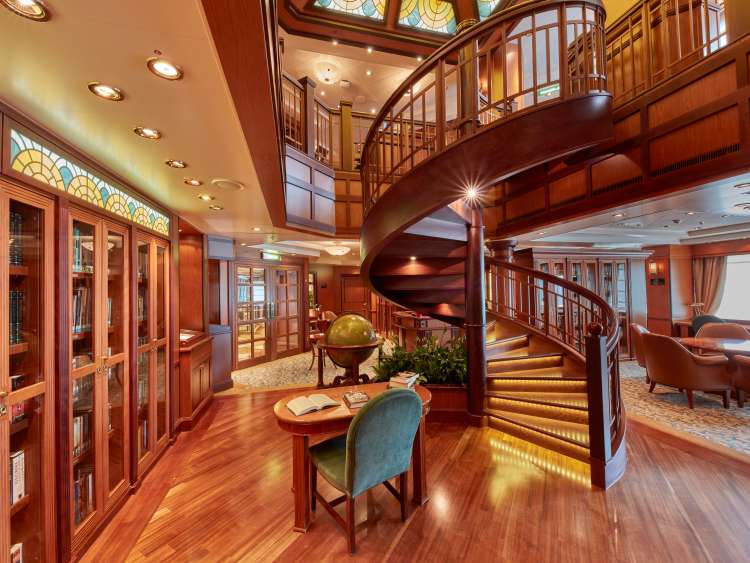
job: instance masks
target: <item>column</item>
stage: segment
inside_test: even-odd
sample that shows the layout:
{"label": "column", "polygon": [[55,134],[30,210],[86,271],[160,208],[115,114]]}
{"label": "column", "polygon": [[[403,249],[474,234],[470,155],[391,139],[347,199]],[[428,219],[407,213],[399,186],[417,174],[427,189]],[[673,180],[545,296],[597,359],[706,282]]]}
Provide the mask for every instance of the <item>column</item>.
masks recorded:
{"label": "column", "polygon": [[[478,62],[475,57],[477,48],[476,41],[471,41],[464,46],[459,52],[459,64],[461,65],[459,74],[460,82],[460,98],[461,104],[459,109],[461,118],[461,123],[459,129],[460,136],[471,134],[474,130],[474,124],[471,120],[477,114],[478,92]],[[457,34],[469,28],[478,23],[477,19],[469,18],[461,21],[457,26]]]}
{"label": "column", "polygon": [[485,343],[486,337],[484,251],[484,230],[481,205],[473,202],[470,207],[471,223],[467,227],[467,258],[465,272],[465,326],[468,361],[468,408],[470,424],[481,427],[484,419],[483,411],[487,372]]}
{"label": "column", "polygon": [[731,42],[750,32],[750,2],[747,0],[725,0],[724,4],[727,29],[728,41]]}
{"label": "column", "polygon": [[304,90],[304,103],[303,114],[305,125],[305,148],[304,152],[313,159],[315,158],[316,140],[316,133],[314,120],[315,104],[315,93],[316,83],[310,78],[306,76],[299,80]]}
{"label": "column", "polygon": [[344,100],[340,100],[340,107],[341,112],[340,121],[340,145],[342,169],[346,171],[354,171],[353,137],[352,124],[352,101]]}
{"label": "column", "polygon": [[514,260],[514,251],[517,244],[517,241],[513,239],[507,239],[503,240],[491,240],[486,242],[486,245],[492,257],[502,261],[512,263]]}

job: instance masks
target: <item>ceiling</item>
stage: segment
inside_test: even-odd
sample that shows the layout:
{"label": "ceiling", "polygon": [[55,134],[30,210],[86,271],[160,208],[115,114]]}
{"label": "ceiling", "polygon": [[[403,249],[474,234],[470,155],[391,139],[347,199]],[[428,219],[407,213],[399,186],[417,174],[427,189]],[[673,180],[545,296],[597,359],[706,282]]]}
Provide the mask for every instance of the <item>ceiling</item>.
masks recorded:
{"label": "ceiling", "polygon": [[[296,79],[308,76],[317,83],[316,94],[330,107],[335,107],[342,100],[353,101],[353,110],[368,113],[379,110],[391,94],[411,73],[419,64],[416,58],[392,54],[374,50],[371,54],[364,48],[341,44],[288,34],[282,31],[280,35],[284,41],[283,65],[285,73]],[[342,86],[342,81],[350,83],[348,87]]]}
{"label": "ceiling", "polygon": [[[639,247],[666,244],[693,244],[750,237],[750,176],[738,176],[674,195],[611,209],[605,212],[573,221],[547,226],[542,230],[526,233],[518,237],[519,245],[535,246],[564,245],[595,247]],[[744,203],[748,204],[748,211],[736,206]]]}
{"label": "ceiling", "polygon": [[[179,213],[203,231],[231,236],[251,231],[254,225],[270,231],[270,220],[245,140],[198,0],[130,0],[126,2],[93,2],[82,0],[48,0],[52,19],[38,24],[0,8],[0,98],[102,164],[159,203]],[[172,82],[156,77],[147,70],[146,61],[157,50],[184,69],[184,79]],[[105,101],[90,94],[86,85],[95,80],[121,88],[126,96],[122,102]],[[163,138],[157,141],[143,139],[133,134],[133,127],[141,125],[161,130]],[[242,191],[228,191],[210,185],[213,178],[227,178],[245,185]],[[190,165],[184,170],[171,169],[163,163],[168,159],[182,159]],[[204,180],[204,185],[198,188],[183,185],[184,176]],[[212,194],[216,199],[208,203],[197,199],[200,193]],[[223,205],[224,211],[209,211],[209,203]]]}
{"label": "ceiling", "polygon": [[[280,253],[286,255],[307,257],[312,262],[338,265],[359,266],[360,262],[360,246],[358,240],[345,240],[327,240],[323,241],[307,240],[268,241],[264,243],[255,245],[251,243],[240,243],[238,254],[241,256],[252,248]],[[325,249],[333,246],[348,247],[350,252],[342,256],[331,255]]]}

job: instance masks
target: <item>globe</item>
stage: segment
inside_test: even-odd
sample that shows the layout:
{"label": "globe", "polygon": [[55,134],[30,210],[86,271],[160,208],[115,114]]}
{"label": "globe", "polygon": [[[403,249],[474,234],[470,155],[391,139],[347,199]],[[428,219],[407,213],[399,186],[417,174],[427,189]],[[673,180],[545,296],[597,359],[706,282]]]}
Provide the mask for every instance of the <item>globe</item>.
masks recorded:
{"label": "globe", "polygon": [[[377,342],[376,332],[370,322],[363,316],[352,313],[347,313],[336,318],[327,330],[325,340],[326,344],[346,346],[365,346]],[[373,353],[375,346],[362,349],[340,350],[328,348],[327,353],[331,360],[340,367],[350,368],[356,364],[358,365],[367,360]]]}

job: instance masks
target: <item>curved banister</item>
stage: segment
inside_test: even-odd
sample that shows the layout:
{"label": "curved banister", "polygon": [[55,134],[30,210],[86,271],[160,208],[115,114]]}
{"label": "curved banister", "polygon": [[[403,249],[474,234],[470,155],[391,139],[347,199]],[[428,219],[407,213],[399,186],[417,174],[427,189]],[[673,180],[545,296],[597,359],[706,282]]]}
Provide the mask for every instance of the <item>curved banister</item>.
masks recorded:
{"label": "curved banister", "polygon": [[395,179],[447,148],[515,115],[539,106],[553,104],[606,91],[604,11],[600,0],[544,0],[524,3],[500,12],[454,37],[423,62],[389,98],[371,126],[363,149],[361,170],[363,181],[365,214]]}
{"label": "curved banister", "polygon": [[[486,258],[487,309],[492,313],[522,324],[556,342],[578,359],[586,363],[590,416],[589,426],[592,458],[599,458],[604,467],[613,460],[623,461],[624,457],[625,412],[620,393],[618,357],[619,353],[620,327],[617,313],[597,294],[573,282],[557,276],[493,258]],[[600,403],[599,420],[592,420],[595,400]],[[605,344],[601,347],[599,337],[605,337]]]}

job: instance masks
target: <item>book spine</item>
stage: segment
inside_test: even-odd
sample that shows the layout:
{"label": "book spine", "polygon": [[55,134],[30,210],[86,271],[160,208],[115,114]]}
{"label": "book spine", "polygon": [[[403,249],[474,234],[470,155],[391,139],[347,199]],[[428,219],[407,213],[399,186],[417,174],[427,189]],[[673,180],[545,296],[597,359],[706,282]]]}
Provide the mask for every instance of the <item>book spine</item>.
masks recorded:
{"label": "book spine", "polygon": [[25,496],[25,454],[23,450],[21,450],[12,454],[10,459],[11,465],[10,469],[11,487],[11,504],[15,503]]}

